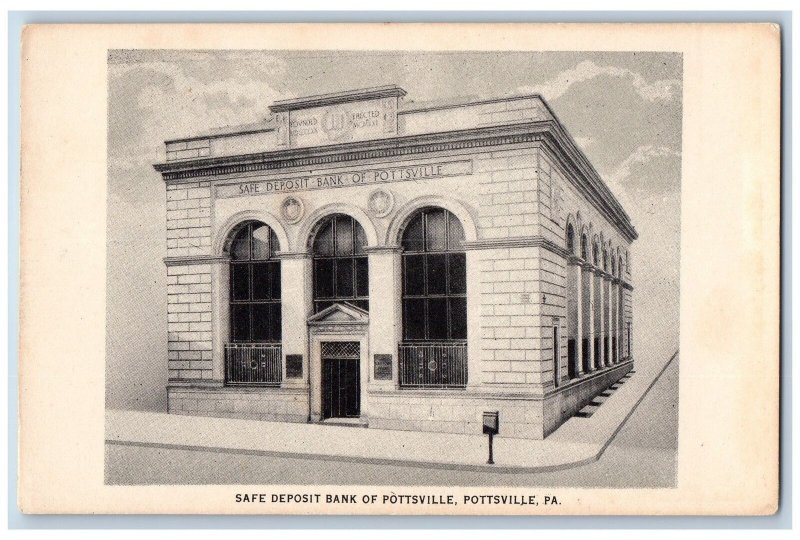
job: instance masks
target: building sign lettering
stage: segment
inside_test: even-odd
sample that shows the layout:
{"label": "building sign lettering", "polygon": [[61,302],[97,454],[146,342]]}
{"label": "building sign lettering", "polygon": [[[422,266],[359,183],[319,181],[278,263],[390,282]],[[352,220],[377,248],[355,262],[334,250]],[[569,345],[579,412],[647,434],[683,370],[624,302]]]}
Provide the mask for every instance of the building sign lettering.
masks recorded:
{"label": "building sign lettering", "polygon": [[472,160],[455,161],[380,168],[370,168],[325,174],[272,180],[262,180],[245,183],[216,186],[216,196],[220,198],[261,195],[299,191],[357,186],[391,182],[424,180],[452,176],[472,174]]}

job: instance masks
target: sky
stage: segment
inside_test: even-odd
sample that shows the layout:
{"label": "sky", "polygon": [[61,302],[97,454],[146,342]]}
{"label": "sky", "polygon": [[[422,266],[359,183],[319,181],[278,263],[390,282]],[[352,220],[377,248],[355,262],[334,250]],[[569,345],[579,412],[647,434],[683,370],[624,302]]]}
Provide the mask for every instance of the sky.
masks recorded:
{"label": "sky", "polygon": [[680,54],[643,52],[393,52],[365,53],[361,51],[174,51],[140,50],[109,52],[107,347],[107,403],[111,406],[163,408],[166,379],[165,270],[162,260],[166,252],[164,183],[151,165],[164,161],[163,140],[204,133],[214,128],[257,122],[269,116],[268,106],[276,100],[396,83],[407,91],[405,103],[437,103],[468,98],[482,99],[528,93],[541,93],[625,208],[640,236],[630,249],[634,288],[634,355],[638,361],[656,360],[677,350],[678,332],[682,71]]}

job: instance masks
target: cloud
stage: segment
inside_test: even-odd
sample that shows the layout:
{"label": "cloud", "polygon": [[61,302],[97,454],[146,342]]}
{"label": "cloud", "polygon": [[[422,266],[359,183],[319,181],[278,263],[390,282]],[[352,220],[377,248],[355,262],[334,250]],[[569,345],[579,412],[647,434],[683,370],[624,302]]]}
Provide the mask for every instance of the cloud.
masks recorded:
{"label": "cloud", "polygon": [[[655,207],[678,205],[680,165],[679,160],[673,160],[678,163],[658,163],[657,160],[680,157],[681,153],[667,146],[640,145],[610,172],[600,174],[607,186],[636,224],[648,220],[653,215]],[[661,226],[655,224],[656,229]]]}
{"label": "cloud", "polygon": [[167,62],[140,62],[129,64],[111,64],[109,68],[111,77],[121,77],[130,73],[141,75],[145,74],[151,82],[141,87],[136,98],[136,106],[140,114],[152,116],[155,123],[167,128],[169,133],[161,132],[164,137],[189,135],[215,127],[255,122],[266,117],[269,113],[268,106],[276,100],[294,96],[283,93],[271,87],[266,79],[279,70],[283,62],[277,59],[266,58],[261,61],[237,59],[236,70],[222,69],[226,66],[201,57],[189,63]]}
{"label": "cloud", "polygon": [[539,93],[549,100],[555,100],[562,96],[575,84],[591,80],[598,77],[605,76],[628,79],[637,93],[645,100],[650,102],[671,100],[682,83],[676,79],[663,79],[649,82],[640,74],[629,69],[610,66],[601,66],[592,61],[588,60],[579,63],[574,67],[560,73],[553,78],[539,85],[520,87],[519,91],[525,93]]}
{"label": "cloud", "polygon": [[214,128],[252,123],[264,120],[269,114],[269,107],[274,101],[295,96],[274,88],[270,82],[286,68],[284,60],[268,56],[230,57],[211,56],[204,54],[191,54],[187,57],[169,61],[159,59],[109,64],[109,77],[115,92],[114,106],[110,114],[111,128],[109,159],[111,167],[130,169],[141,167],[142,162],[148,163],[163,160],[163,140],[201,134]]}
{"label": "cloud", "polygon": [[621,185],[631,176],[633,167],[646,164],[656,158],[667,157],[677,157],[681,155],[680,152],[665,146],[641,145],[636,148],[627,158],[620,163],[612,173],[608,175],[607,179],[609,183]]}

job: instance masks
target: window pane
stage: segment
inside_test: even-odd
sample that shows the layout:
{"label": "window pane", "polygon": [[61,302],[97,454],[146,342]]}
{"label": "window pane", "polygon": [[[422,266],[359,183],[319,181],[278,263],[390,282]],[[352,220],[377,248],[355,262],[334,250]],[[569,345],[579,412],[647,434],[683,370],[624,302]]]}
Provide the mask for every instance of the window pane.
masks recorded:
{"label": "window pane", "polygon": [[452,294],[457,294],[466,293],[466,256],[462,253],[448,255],[449,277],[449,292]]}
{"label": "window pane", "polygon": [[354,224],[356,239],[355,237],[355,241],[354,254],[364,254],[364,249],[367,245],[366,235],[361,225],[356,222]]}
{"label": "window pane", "polygon": [[353,220],[348,216],[340,215],[336,217],[336,225],[335,229],[336,233],[336,256],[353,255]]}
{"label": "window pane", "polygon": [[276,253],[280,248],[277,236],[274,231],[270,228],[270,256],[271,258],[276,256]]}
{"label": "window pane", "polygon": [[232,242],[230,253],[232,259],[237,260],[249,260],[250,256],[249,244],[249,225],[245,225],[237,232]]}
{"label": "window pane", "polygon": [[339,298],[348,298],[353,296],[354,286],[353,259],[349,258],[336,260],[336,296]]}
{"label": "window pane", "polygon": [[571,254],[574,250],[574,229],[570,223],[567,227],[567,239],[566,243],[567,245],[567,249]]}
{"label": "window pane", "polygon": [[368,259],[364,256],[359,258],[355,259],[356,271],[356,296],[363,297],[369,296],[368,273]]}
{"label": "window pane", "polygon": [[425,299],[405,299],[403,302],[404,328],[405,339],[410,340],[425,340]]}
{"label": "window pane", "polygon": [[428,300],[428,339],[433,340],[444,340],[448,338],[448,334],[447,329],[448,325],[447,316],[447,299],[441,298],[432,298]]}
{"label": "window pane", "polygon": [[441,254],[437,255],[427,255],[427,276],[428,294],[445,294],[446,290],[446,255]]}
{"label": "window pane", "polygon": [[423,251],[423,213],[420,212],[411,220],[404,231],[402,244],[405,251],[412,252],[416,252]]}
{"label": "window pane", "polygon": [[231,284],[232,296],[234,300],[247,300],[250,298],[249,283],[249,265],[245,264],[231,264]]}
{"label": "window pane", "polygon": [[463,249],[462,243],[464,239],[464,233],[463,228],[459,220],[454,214],[447,212],[449,222],[448,235],[448,250],[459,250]]}
{"label": "window pane", "polygon": [[252,255],[253,259],[262,260],[270,258],[270,239],[272,232],[268,226],[264,225],[257,225],[253,224],[252,251]]}
{"label": "window pane", "polygon": [[314,263],[315,298],[330,298],[334,296],[333,279],[333,265],[334,261],[331,259],[316,259]]}
{"label": "window pane", "polygon": [[441,251],[446,250],[445,211],[440,209],[427,211],[426,228],[426,251]]}
{"label": "window pane", "polygon": [[270,323],[269,319],[270,315],[269,304],[251,304],[252,322],[252,330],[251,339],[255,342],[269,342],[269,333]]}
{"label": "window pane", "polygon": [[269,319],[270,323],[267,342],[280,342],[282,334],[281,315],[281,304],[276,302],[268,304],[269,308]]}
{"label": "window pane", "polygon": [[368,300],[348,300],[347,302],[365,311],[369,311],[369,304]]}
{"label": "window pane", "polygon": [[280,261],[274,261],[266,264],[270,283],[271,299],[280,300],[281,298],[281,268]]}
{"label": "window pane", "polygon": [[323,256],[329,256],[333,255],[333,239],[332,220],[328,219],[321,227],[318,231],[315,237],[313,249],[315,254]]}
{"label": "window pane", "polygon": [[424,286],[424,261],[425,255],[403,255],[403,264],[404,284],[405,290],[404,294],[409,295],[421,295],[425,293]]}
{"label": "window pane", "polygon": [[270,276],[270,269],[271,263],[257,263],[252,265],[252,300],[263,300],[271,298],[271,291],[270,287],[271,283]]}
{"label": "window pane", "polygon": [[466,298],[450,298],[449,300],[451,327],[451,339],[467,339],[467,323],[466,302]]}
{"label": "window pane", "polygon": [[248,341],[249,339],[250,326],[249,319],[249,305],[231,305],[232,329],[232,337],[233,341]]}
{"label": "window pane", "polygon": [[334,304],[334,302],[330,301],[319,301],[315,302],[315,304],[316,308],[315,309],[316,312],[320,312]]}

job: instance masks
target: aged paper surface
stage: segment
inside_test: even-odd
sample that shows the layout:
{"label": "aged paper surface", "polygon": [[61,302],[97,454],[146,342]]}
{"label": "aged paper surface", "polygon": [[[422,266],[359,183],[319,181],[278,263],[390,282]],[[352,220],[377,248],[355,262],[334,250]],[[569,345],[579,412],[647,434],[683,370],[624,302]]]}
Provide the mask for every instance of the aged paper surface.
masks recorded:
{"label": "aged paper surface", "polygon": [[[27,513],[521,514],[764,515],[778,509],[778,401],[780,32],[776,26],[739,24],[495,25],[358,24],[354,25],[61,25],[26,27],[23,38],[22,105],[20,430],[19,505]],[[392,484],[380,475],[360,486],[331,475],[328,482],[292,481],[292,474],[276,474],[277,481],[241,482],[246,476],[231,472],[232,481],[143,480],[170,459],[167,452],[194,451],[194,441],[163,445],[151,461],[143,454],[119,470],[114,459],[141,446],[107,445],[106,440],[132,441],[133,433],[118,426],[119,409],[137,410],[155,390],[166,413],[166,357],[152,358],[134,344],[151,338],[144,321],[125,318],[126,305],[119,303],[119,283],[126,283],[125,296],[166,304],[166,291],[129,278],[140,269],[132,237],[152,235],[165,242],[163,213],[137,220],[135,207],[122,216],[120,201],[129,195],[120,180],[145,183],[162,205],[165,186],[151,165],[165,161],[161,142],[242,120],[221,110],[215,126],[193,125],[192,118],[180,120],[182,131],[176,134],[155,114],[141,130],[156,130],[151,156],[140,170],[123,161],[126,141],[142,134],[118,132],[109,123],[128,106],[172,103],[152,73],[152,84],[120,79],[136,76],[136,62],[180,63],[181,52],[266,51],[299,55],[275,80],[302,75],[307,81],[300,96],[261,95],[255,80],[226,78],[216,92],[225,95],[232,83],[240,86],[238,105],[263,109],[281,99],[319,94],[315,80],[335,77],[334,70],[299,74],[303,59],[337,51],[359,63],[359,52],[402,51],[409,55],[475,51],[497,54],[501,60],[515,54],[578,53],[572,71],[548,77],[551,102],[567,90],[575,77],[585,81],[601,74],[623,82],[646,103],[678,99],[677,145],[647,146],[616,167],[617,179],[626,177],[626,170],[653,157],[673,158],[677,164],[674,212],[680,267],[671,274],[680,298],[662,309],[634,307],[634,320],[654,335],[665,328],[675,341],[639,338],[635,373],[623,388],[648,372],[647,357],[659,357],[662,365],[680,348],[677,466],[671,486],[643,486],[628,480],[621,464],[616,485],[582,486],[580,468],[574,469],[577,480],[518,480],[514,473],[482,480],[466,467],[462,484],[433,470],[422,486]],[[638,50],[681,66],[680,77],[645,77],[627,68],[607,66],[604,55]],[[648,291],[664,275],[647,270],[660,264],[656,249],[652,260],[633,260],[634,289]],[[410,172],[442,177],[473,172],[469,167],[431,162]],[[137,428],[153,428],[148,419],[187,422],[195,426],[223,425],[201,416],[144,416]],[[377,76],[372,80],[341,81],[341,91],[389,84]],[[165,251],[155,251],[146,264],[166,278]],[[505,439],[501,417],[497,464],[519,439]],[[164,370],[145,379],[137,376],[136,364],[162,364]],[[179,92],[191,93],[197,81],[168,74]],[[154,335],[166,355],[166,315]],[[322,467],[326,460],[297,455],[305,468]],[[215,91],[205,89],[205,112],[213,108]],[[437,83],[450,76],[459,85],[457,71],[442,70]],[[375,178],[405,169],[388,167],[372,172]],[[236,194],[230,187],[219,187],[221,200]],[[570,112],[554,107],[569,129]],[[573,132],[589,154],[592,142]],[[534,72],[529,93],[541,92]],[[294,459],[266,452],[261,459]],[[424,466],[414,465],[415,474],[426,476]],[[599,83],[586,94],[605,92]],[[668,315],[679,308],[679,324]],[[544,442],[557,444],[558,431]],[[635,221],[644,242],[647,231]],[[647,454],[630,462],[641,466]],[[634,293],[634,304],[648,302]],[[344,496],[326,503],[326,495]],[[128,166],[127,178],[117,173]]]}

